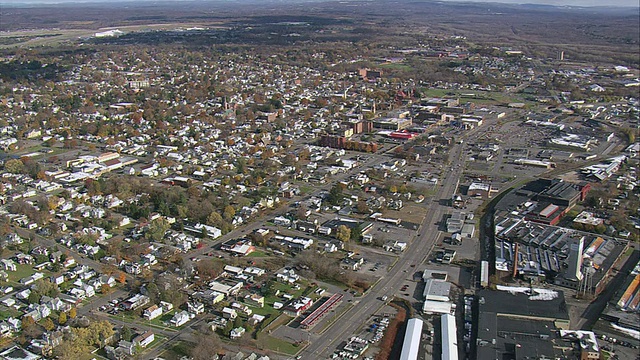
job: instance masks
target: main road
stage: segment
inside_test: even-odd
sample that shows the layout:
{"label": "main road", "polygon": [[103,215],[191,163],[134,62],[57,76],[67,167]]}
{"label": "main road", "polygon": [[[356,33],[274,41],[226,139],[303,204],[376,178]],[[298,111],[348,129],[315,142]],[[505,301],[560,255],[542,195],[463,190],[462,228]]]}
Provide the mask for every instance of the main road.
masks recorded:
{"label": "main road", "polygon": [[382,304],[379,298],[383,296],[391,297],[398,292],[408,273],[416,266],[423,263],[435,245],[440,235],[438,227],[440,222],[447,210],[446,206],[439,201],[445,199],[450,199],[457,190],[458,181],[463,171],[464,153],[462,144],[455,144],[452,148],[450,154],[450,168],[435,195],[435,201],[422,222],[417,235],[394,267],[356,303],[353,307],[349,309],[322,334],[311,341],[310,345],[301,353],[303,359],[312,360],[326,358],[331,354],[338,344],[354,334],[363,323],[380,308]]}

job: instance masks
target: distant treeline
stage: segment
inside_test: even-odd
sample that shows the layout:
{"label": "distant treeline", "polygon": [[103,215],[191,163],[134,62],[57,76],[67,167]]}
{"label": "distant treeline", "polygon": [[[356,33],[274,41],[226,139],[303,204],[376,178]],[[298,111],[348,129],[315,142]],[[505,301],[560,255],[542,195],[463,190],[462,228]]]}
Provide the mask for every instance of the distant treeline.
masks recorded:
{"label": "distant treeline", "polygon": [[40,79],[49,80],[56,80],[58,76],[65,69],[55,64],[44,64],[37,60],[23,61],[15,61],[0,63],[0,79],[5,80],[36,80]]}

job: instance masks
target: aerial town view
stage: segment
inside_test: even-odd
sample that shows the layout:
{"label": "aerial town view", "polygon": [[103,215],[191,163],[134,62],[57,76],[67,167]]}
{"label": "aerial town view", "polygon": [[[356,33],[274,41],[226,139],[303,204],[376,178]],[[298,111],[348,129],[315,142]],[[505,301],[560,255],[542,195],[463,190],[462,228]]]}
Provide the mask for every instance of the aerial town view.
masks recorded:
{"label": "aerial town view", "polygon": [[244,360],[343,359],[388,360],[555,360],[640,359],[640,139],[640,5],[637,1],[533,0],[528,3],[432,0],[241,0],[130,1],[0,0],[0,360],[62,359]]}

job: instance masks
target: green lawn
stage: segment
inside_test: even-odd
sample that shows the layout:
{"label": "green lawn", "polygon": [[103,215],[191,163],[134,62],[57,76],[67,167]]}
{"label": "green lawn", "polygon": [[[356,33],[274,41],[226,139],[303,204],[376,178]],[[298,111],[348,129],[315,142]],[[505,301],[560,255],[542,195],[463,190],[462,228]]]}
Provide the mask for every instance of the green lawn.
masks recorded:
{"label": "green lawn", "polygon": [[266,257],[269,255],[264,252],[259,250],[257,250],[246,256],[249,257]]}
{"label": "green lawn", "polygon": [[[432,97],[443,97],[448,96],[459,97],[463,100],[467,100],[479,104],[509,103],[514,102],[532,103],[529,101],[525,100],[517,94],[513,94],[505,95],[505,93],[492,91],[464,90],[438,89],[426,89],[422,92],[425,97],[429,96]],[[476,96],[464,96],[469,94],[473,94]]]}
{"label": "green lawn", "polygon": [[312,187],[308,185],[301,185],[300,188],[301,193],[306,195],[307,194],[313,191],[313,187]]}
{"label": "green lawn", "polygon": [[12,282],[18,283],[20,279],[33,275],[36,271],[34,270],[32,265],[26,264],[17,264],[16,266],[16,270],[15,272],[9,271],[7,271],[8,276],[8,280]]}
{"label": "green lawn", "polygon": [[162,336],[163,335],[154,334],[154,341],[145,348],[144,351],[147,351],[156,347],[161,344],[162,341],[166,340],[166,337]]}
{"label": "green lawn", "polygon": [[283,353],[290,355],[295,355],[300,349],[300,347],[296,345],[274,337],[268,335],[262,334],[259,338],[264,341],[264,343],[268,349],[278,352]]}
{"label": "green lawn", "polygon": [[157,326],[162,327],[168,327],[163,323],[169,323],[175,312],[175,309],[165,313],[164,313],[160,316],[150,321],[146,321],[143,317],[142,319],[143,321],[148,323],[148,324]]}
{"label": "green lawn", "polygon": [[393,63],[384,63],[380,65],[380,68],[393,70],[404,71],[410,71],[412,70],[411,66],[404,64],[400,62],[395,62]]}
{"label": "green lawn", "polygon": [[21,316],[22,313],[18,311],[11,308],[7,308],[3,306],[1,311],[0,309],[0,320],[5,320],[11,317],[17,318]]}

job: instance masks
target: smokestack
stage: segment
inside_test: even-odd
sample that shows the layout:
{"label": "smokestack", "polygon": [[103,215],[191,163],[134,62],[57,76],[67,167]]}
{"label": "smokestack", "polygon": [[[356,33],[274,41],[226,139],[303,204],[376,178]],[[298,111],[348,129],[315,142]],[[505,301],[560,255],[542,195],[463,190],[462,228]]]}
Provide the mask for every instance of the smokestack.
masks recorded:
{"label": "smokestack", "polygon": [[514,257],[513,261],[512,278],[516,278],[517,274],[517,270],[519,259],[519,243],[516,242],[515,244]]}

